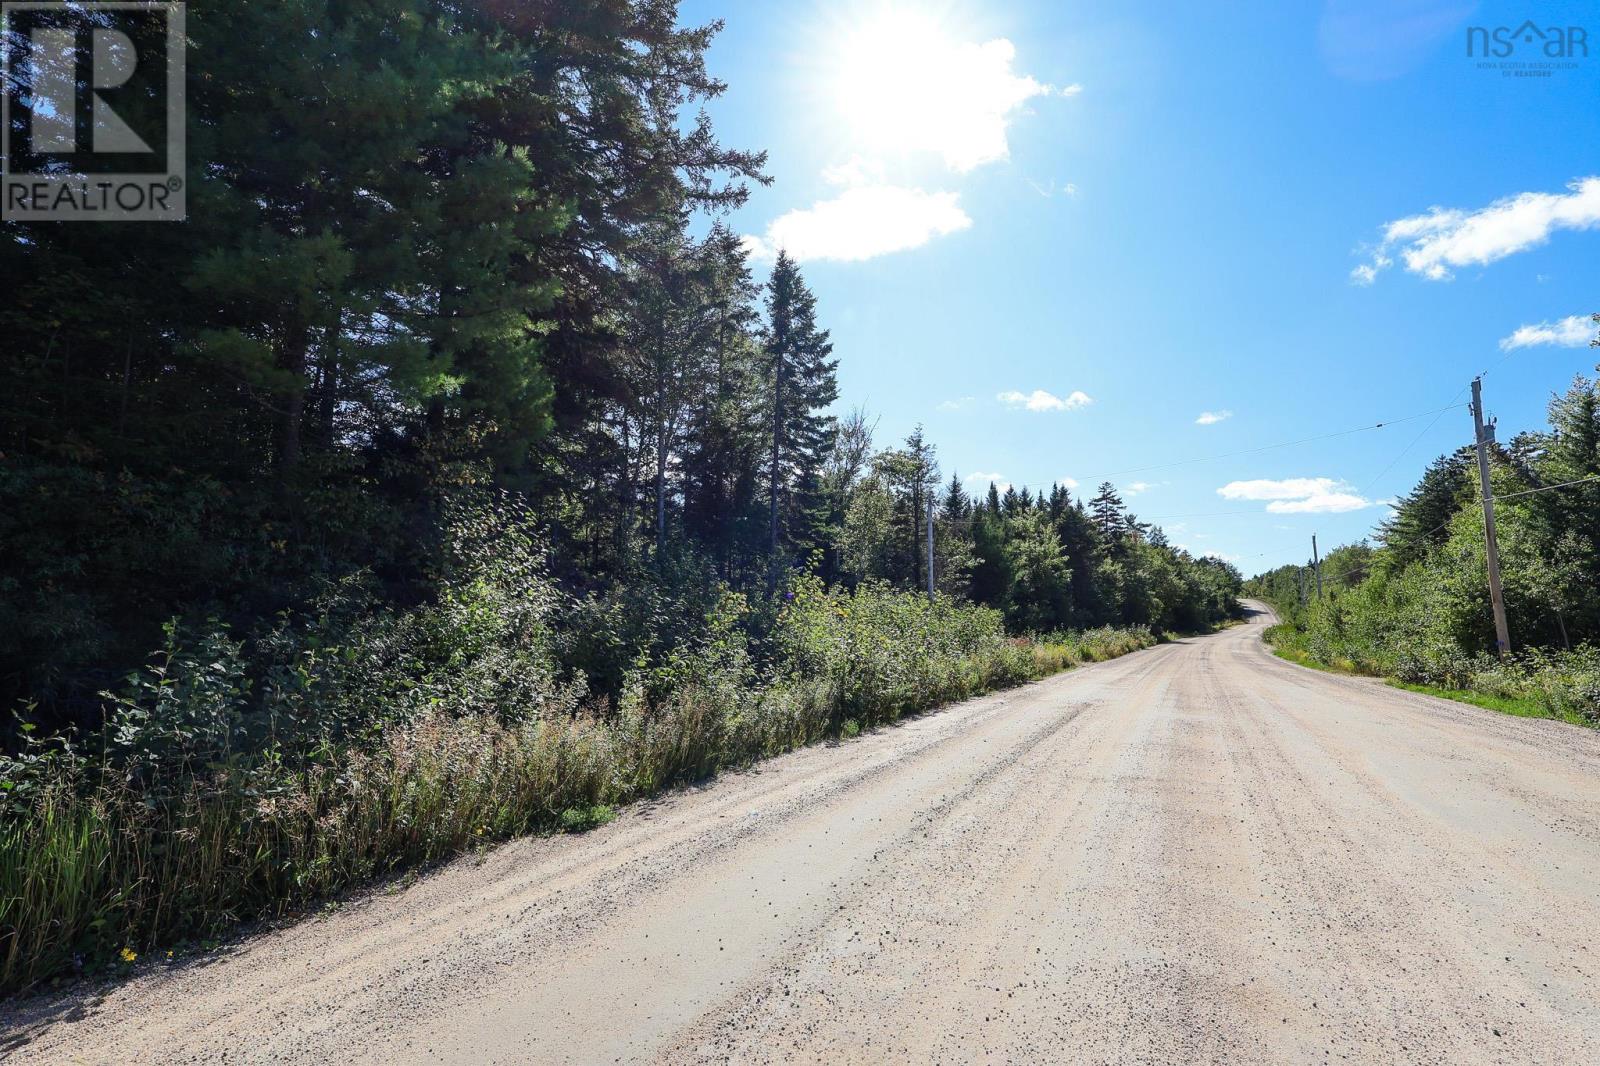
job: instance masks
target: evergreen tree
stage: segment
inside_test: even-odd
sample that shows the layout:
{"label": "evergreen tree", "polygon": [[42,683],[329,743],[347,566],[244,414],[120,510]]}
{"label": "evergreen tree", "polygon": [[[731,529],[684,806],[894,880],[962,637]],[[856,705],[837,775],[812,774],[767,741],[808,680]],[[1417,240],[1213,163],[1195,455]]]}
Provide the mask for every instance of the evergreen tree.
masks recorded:
{"label": "evergreen tree", "polygon": [[758,411],[762,387],[761,355],[756,335],[758,287],[751,276],[745,252],[737,235],[718,221],[699,249],[707,367],[697,378],[702,388],[688,414],[682,467],[685,522],[690,533],[714,560],[725,580],[737,575],[740,559],[754,554],[760,538],[751,536],[763,519],[755,505],[762,462],[762,420]]}
{"label": "evergreen tree", "polygon": [[1434,460],[1424,472],[1417,486],[1399,501],[1393,513],[1380,527],[1379,539],[1390,551],[1389,562],[1400,568],[1424,557],[1430,549],[1440,546],[1449,538],[1449,520],[1459,508],[1471,498],[1476,470],[1475,450],[1468,446]]}
{"label": "evergreen tree", "polygon": [[816,302],[793,259],[780,250],[767,288],[767,374],[770,382],[768,440],[769,552],[775,569],[785,547],[806,546],[818,518],[813,510],[820,484],[822,465],[833,442],[834,419],[824,412],[837,398],[836,366],[828,333],[816,324]]}
{"label": "evergreen tree", "polygon": [[971,514],[972,504],[958,475],[953,473],[946,489],[942,507],[942,516],[945,521],[957,526],[965,525]]}
{"label": "evergreen tree", "polygon": [[912,586],[919,589],[925,587],[926,552],[924,543],[929,510],[938,478],[935,448],[927,442],[922,426],[918,424],[906,440],[903,453],[906,459],[904,496],[907,507],[907,525],[910,535],[911,574]]}
{"label": "evergreen tree", "polygon": [[1115,554],[1120,552],[1131,525],[1122,499],[1110,481],[1100,484],[1097,494],[1089,506],[1093,517],[1094,526],[1107,549]]}

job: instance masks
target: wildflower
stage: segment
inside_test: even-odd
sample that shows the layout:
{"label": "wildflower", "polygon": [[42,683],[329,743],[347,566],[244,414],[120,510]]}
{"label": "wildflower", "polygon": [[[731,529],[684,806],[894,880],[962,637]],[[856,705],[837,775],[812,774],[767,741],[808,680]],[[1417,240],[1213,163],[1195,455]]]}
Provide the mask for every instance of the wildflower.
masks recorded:
{"label": "wildflower", "polygon": [[131,948],[124,946],[120,952],[120,956],[123,962],[128,963],[133,963],[139,957]]}
{"label": "wildflower", "polygon": [[174,957],[174,953],[171,949],[166,952],[166,957],[169,961]]}

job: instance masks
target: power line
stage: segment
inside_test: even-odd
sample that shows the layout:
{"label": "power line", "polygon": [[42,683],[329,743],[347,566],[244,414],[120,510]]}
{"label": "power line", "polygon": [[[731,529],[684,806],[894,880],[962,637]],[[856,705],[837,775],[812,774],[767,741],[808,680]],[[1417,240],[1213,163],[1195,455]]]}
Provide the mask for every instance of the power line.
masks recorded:
{"label": "power line", "polygon": [[1183,518],[1234,516],[1246,514],[1257,515],[1268,513],[1256,508],[1217,512],[1197,512],[1174,514],[1141,516],[1143,520],[1154,521]]}
{"label": "power line", "polygon": [[1340,431],[1225,453],[1113,471],[1088,477],[1086,481],[1100,481],[1126,474],[1138,473],[1221,460],[1352,435],[1357,433],[1374,431],[1433,415],[1435,420],[1445,412],[1463,406],[1452,401],[1450,405],[1436,411],[1431,410]]}
{"label": "power line", "polygon": [[[1584,478],[1493,497],[1495,502],[1600,481],[1600,475],[1593,475]],[[1457,515],[1452,516],[1429,530],[1408,539],[1424,541],[1453,524]],[[1284,547],[1239,557],[1241,561],[1271,555],[1276,555],[1292,549]],[[1359,564],[1356,569],[1365,569],[1371,562]],[[1260,513],[1253,512],[1231,512],[1233,513]]]}
{"label": "power line", "polygon": [[1464,406],[1457,402],[1469,386],[1464,386],[1457,391],[1448,405],[1434,413],[1434,417],[1424,429],[1415,437],[1374,477],[1363,482],[1359,491],[1360,495],[1370,493],[1395,466],[1432,430],[1444,413]]}
{"label": "power line", "polygon": [[1507,500],[1587,483],[1600,481],[1600,474],[1590,476],[1558,484],[1545,486],[1492,497],[1493,501]]}

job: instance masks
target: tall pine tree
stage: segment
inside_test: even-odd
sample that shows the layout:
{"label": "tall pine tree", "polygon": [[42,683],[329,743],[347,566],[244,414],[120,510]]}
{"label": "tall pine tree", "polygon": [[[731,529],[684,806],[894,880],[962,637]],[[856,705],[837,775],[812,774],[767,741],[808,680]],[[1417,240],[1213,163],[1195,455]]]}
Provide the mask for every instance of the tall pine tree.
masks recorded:
{"label": "tall pine tree", "polygon": [[768,438],[769,550],[773,582],[785,550],[808,547],[822,466],[834,439],[834,418],[824,412],[837,399],[836,366],[828,333],[816,324],[816,302],[793,259],[780,250],[767,289],[768,332],[765,350],[770,384]]}

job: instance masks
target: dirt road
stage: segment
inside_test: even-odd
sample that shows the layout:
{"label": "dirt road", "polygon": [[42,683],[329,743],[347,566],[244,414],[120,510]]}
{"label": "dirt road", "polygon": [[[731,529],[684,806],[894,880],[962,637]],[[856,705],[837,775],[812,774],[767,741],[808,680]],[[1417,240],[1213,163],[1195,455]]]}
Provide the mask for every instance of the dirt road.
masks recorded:
{"label": "dirt road", "polygon": [[1254,624],[1167,646],[968,703],[836,747],[811,749],[646,806],[589,835],[515,843],[319,919],[250,940],[219,959],[149,972],[104,996],[9,1007],[1,1043],[17,1062],[609,1062],[613,1061],[1586,1063],[1600,1061],[1600,736],[1558,723],[1521,720],[1290,666],[1265,652]]}

